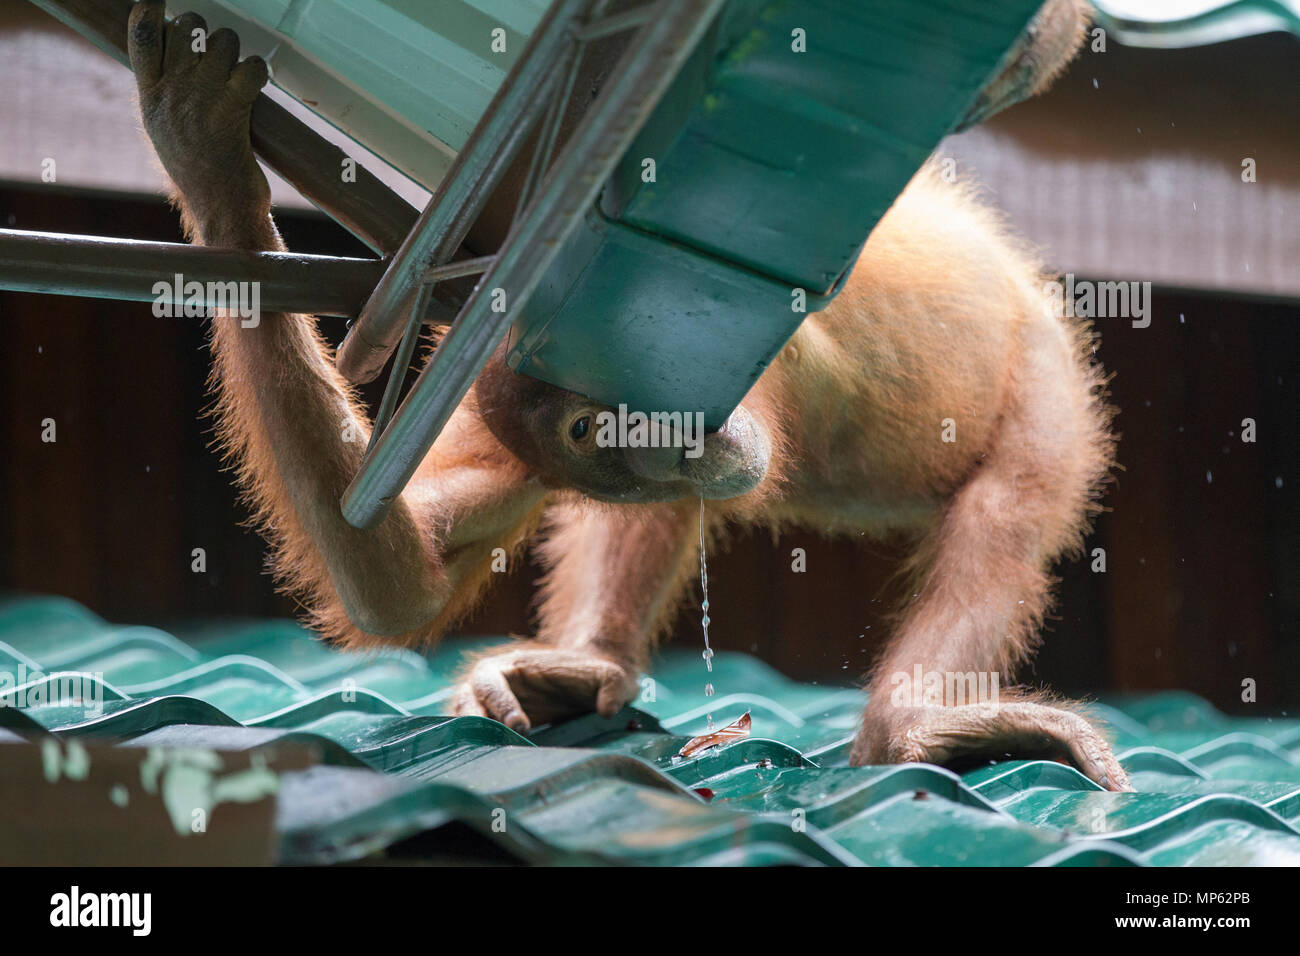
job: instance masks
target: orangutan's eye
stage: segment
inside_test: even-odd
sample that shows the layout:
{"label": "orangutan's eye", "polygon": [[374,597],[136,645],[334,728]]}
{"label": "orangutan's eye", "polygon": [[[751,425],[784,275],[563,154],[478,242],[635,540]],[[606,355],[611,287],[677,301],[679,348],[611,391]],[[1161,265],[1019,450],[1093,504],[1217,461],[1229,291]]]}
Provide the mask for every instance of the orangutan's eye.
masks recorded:
{"label": "orangutan's eye", "polygon": [[591,421],[590,416],[584,415],[575,420],[571,426],[570,433],[574,441],[582,441],[589,433]]}

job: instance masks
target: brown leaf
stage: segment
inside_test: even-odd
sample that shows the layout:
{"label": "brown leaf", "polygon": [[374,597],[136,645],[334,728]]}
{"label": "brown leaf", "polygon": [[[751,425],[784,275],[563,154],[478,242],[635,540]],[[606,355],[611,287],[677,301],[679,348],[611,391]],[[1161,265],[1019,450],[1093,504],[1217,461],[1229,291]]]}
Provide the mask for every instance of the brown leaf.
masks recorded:
{"label": "brown leaf", "polygon": [[689,739],[678,753],[679,757],[688,758],[696,755],[710,748],[748,737],[751,731],[751,719],[750,712],[746,711],[744,715],[734,722],[716,731]]}

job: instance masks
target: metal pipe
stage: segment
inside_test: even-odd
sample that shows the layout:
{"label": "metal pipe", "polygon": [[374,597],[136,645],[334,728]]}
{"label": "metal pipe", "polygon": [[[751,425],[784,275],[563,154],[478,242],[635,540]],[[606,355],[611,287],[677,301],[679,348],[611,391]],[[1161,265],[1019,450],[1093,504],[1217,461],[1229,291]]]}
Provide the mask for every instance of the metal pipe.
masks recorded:
{"label": "metal pipe", "polygon": [[[357,166],[355,182],[343,184],[339,171],[346,154],[289,113],[262,93],[253,105],[251,116],[251,142],[256,153],[306,198],[376,252],[385,256],[400,246],[417,219],[418,211],[361,166]],[[108,55],[129,66],[127,54],[127,23],[135,0],[31,0],[37,6],[83,36]]]}
{"label": "metal pipe", "polygon": [[373,423],[367,454],[372,449],[376,441],[391,419],[396,408],[406,374],[409,368],[423,324],[416,316],[420,316],[428,306],[432,286],[426,283],[420,287],[415,299],[415,307],[409,319],[403,339],[399,345],[393,367]]}
{"label": "metal pipe", "polygon": [[578,32],[577,38],[579,42],[584,44],[590,42],[644,25],[656,12],[656,4],[652,1],[589,23]]}
{"label": "metal pipe", "polygon": [[564,84],[550,93],[551,101],[547,115],[540,128],[534,153],[517,202],[513,223],[527,206],[537,185],[544,175],[549,163],[565,112],[570,100],[582,60],[584,47],[576,42],[571,44],[566,59],[562,64],[565,77]]}
{"label": "metal pipe", "polygon": [[425,274],[424,279],[426,283],[431,283],[481,274],[487,270],[495,260],[496,256],[484,256],[474,258],[458,260],[430,268]]}
{"label": "metal pipe", "polygon": [[433,268],[426,273],[426,282],[420,286],[414,301],[414,308],[408,319],[405,334],[398,347],[392,370],[374,420],[367,452],[373,447],[376,441],[391,419],[397,404],[429,306],[434,282],[440,279],[449,279],[482,273],[489,268],[495,257],[487,256],[480,258],[455,262]]}
{"label": "metal pipe", "polygon": [[355,182],[342,183],[340,171],[347,154],[300,122],[281,106],[262,94],[254,103],[251,112],[251,144],[256,154],[309,201],[379,255],[388,255],[398,248],[418,218],[418,211],[358,163],[355,169]]}
{"label": "metal pipe", "polygon": [[440,265],[451,259],[533,128],[559,78],[553,66],[571,38],[578,17],[587,9],[591,0],[556,0],[530,37],[527,46],[494,97],[415,226],[392,259],[385,274],[337,351],[336,362],[341,375],[355,383],[369,382],[380,373],[401,338],[412,300],[430,265]]}
{"label": "metal pipe", "polygon": [[[564,243],[595,200],[599,191],[716,15],[725,0],[662,0],[655,18],[636,34],[601,96],[583,118],[556,161],[534,201],[510,233],[492,268],[485,274],[387,429],[382,433],[342,499],[344,520],[359,528],[373,527],[405,486],[496,347],[510,322],[523,306]],[[499,313],[492,310],[497,290],[504,290],[509,308]]]}
{"label": "metal pipe", "polygon": [[158,282],[171,286],[179,273],[183,283],[199,282],[207,305],[220,304],[212,294],[224,295],[227,283],[257,283],[258,306],[263,313],[294,312],[322,315],[353,315],[384,269],[381,260],[284,253],[254,252],[169,243],[0,229],[0,289],[40,293],[151,302],[159,300]]}

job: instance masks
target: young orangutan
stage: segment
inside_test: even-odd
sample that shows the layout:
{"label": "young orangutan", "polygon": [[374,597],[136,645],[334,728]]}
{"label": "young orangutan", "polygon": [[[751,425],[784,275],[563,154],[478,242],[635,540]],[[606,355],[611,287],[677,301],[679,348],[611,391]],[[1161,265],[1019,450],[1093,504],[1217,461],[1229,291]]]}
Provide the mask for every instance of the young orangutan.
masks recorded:
{"label": "young orangutan", "polygon": [[[508,371],[498,351],[383,522],[370,532],[351,528],[340,515],[339,499],[360,465],[370,427],[308,316],[271,314],[251,329],[223,316],[211,324],[219,433],[274,549],[273,566],[324,634],[354,645],[431,642],[472,606],[488,578],[493,548],[517,549],[540,528],[544,567],[538,635],[481,657],[467,669],[451,703],[452,713],[491,716],[519,730],[593,708],[608,716],[632,698],[655,637],[674,611],[696,566],[699,502],[705,498],[711,533],[729,522],[812,528],[827,534],[910,535],[918,542],[910,563],[915,593],[879,666],[852,758],[855,764],[1042,753],[1068,759],[1101,785],[1122,790],[1128,784],[1106,741],[1069,708],[1010,691],[997,704],[891,700],[892,675],[925,672],[1007,672],[1026,657],[1049,599],[1049,565],[1078,548],[1113,449],[1087,329],[1050,314],[1037,262],[968,191],[923,168],[872,233],[844,290],[824,312],[810,315],[702,455],[602,447],[596,442],[598,403]],[[249,146],[249,107],[268,75],[260,59],[238,59],[238,39],[228,30],[212,32],[203,55],[191,51],[190,32],[204,23],[191,13],[165,24],[161,0],[146,0],[132,12],[129,47],[145,126],[177,190],[186,228],[197,243],[257,250],[284,249],[269,213],[269,192]],[[1054,0],[1037,19],[1065,36],[1031,34],[975,113],[979,116],[1035,89],[1072,51],[1084,29],[1076,0]]]}

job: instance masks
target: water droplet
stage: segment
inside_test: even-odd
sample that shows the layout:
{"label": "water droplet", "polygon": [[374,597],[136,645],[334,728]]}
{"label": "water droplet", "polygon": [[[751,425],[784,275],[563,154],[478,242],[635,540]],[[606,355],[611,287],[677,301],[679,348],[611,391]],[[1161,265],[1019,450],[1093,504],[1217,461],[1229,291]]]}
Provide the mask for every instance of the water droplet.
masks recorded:
{"label": "water droplet", "polygon": [[[711,622],[708,613],[709,609],[707,563],[705,533],[705,505],[702,495],[700,499],[699,526],[700,562],[702,627],[704,642],[704,650],[702,655],[709,673],[713,672],[713,658],[714,654],[709,641],[709,626]],[[706,696],[711,697],[715,694],[712,683],[708,683],[705,690]],[[714,729],[712,714],[706,714],[709,732]]]}

